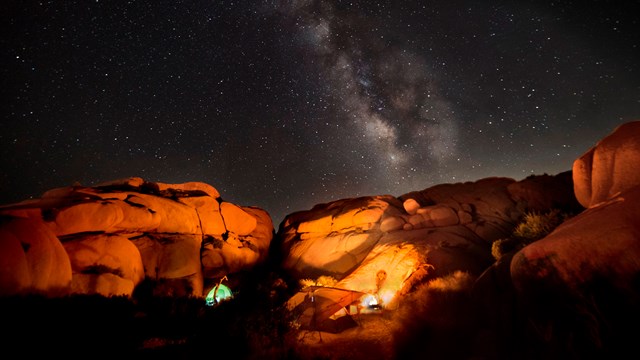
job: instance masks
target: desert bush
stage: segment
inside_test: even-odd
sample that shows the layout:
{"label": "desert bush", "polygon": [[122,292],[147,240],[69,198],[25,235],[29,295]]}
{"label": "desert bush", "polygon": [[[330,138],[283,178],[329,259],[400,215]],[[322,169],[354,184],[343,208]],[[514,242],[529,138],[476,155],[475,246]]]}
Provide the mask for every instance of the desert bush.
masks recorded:
{"label": "desert bush", "polygon": [[317,280],[309,279],[301,279],[299,282],[300,286],[303,288],[311,286],[316,286],[333,287],[338,281],[338,280],[330,276],[321,276],[316,279]]}
{"label": "desert bush", "polygon": [[437,278],[419,286],[403,300],[393,316],[395,324],[392,331],[398,358],[410,358],[415,359],[422,358],[457,359],[468,358],[471,346],[470,341],[473,337],[475,320],[470,294],[475,278],[466,272],[457,271],[447,276]]}
{"label": "desert bush", "polygon": [[510,238],[501,239],[497,240],[492,243],[491,253],[493,257],[496,261],[500,260],[504,255],[520,249],[525,246],[524,242],[518,239]]}
{"label": "desert bush", "polygon": [[522,222],[517,225],[513,233],[514,237],[524,240],[529,243],[540,239],[546,236],[569,217],[569,214],[562,212],[557,209],[553,209],[548,212],[543,214],[535,212],[530,212],[525,215]]}
{"label": "desert bush", "polygon": [[497,240],[492,243],[491,253],[496,261],[506,254],[516,251],[527,245],[544,237],[550,233],[558,226],[571,217],[571,214],[562,211],[558,209],[553,209],[546,213],[529,212],[524,215],[521,222],[516,225],[511,237]]}

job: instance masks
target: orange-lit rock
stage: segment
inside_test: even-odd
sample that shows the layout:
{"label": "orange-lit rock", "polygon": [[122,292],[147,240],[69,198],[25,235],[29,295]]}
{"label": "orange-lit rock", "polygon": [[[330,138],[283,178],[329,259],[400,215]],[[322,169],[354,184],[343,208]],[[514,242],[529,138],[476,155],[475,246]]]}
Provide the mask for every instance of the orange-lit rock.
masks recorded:
{"label": "orange-lit rock", "polygon": [[117,199],[122,198],[122,200],[116,200],[114,204],[121,209],[124,218],[114,226],[112,231],[124,231],[128,232],[135,231],[158,231],[163,221],[163,217],[161,213],[152,209],[159,207],[155,205],[152,197],[147,195],[127,192],[120,193],[100,194],[105,197],[111,197]]}
{"label": "orange-lit rock", "polygon": [[39,220],[26,218],[16,218],[8,217],[0,217],[0,296],[33,293],[48,295],[63,295],[67,293],[72,279],[72,272],[69,258],[63,246],[53,232]]}
{"label": "orange-lit rock", "polygon": [[305,233],[309,234],[318,233],[327,233],[331,231],[332,221],[333,220],[332,215],[327,215],[301,223],[298,229],[299,233]]}
{"label": "orange-lit rock", "polygon": [[[394,308],[397,304],[398,299],[397,294],[405,285],[405,281],[421,266],[425,265],[425,260],[419,249],[413,245],[406,242],[395,242],[381,246],[377,246],[371,250],[367,256],[357,268],[340,282],[340,286],[345,288],[373,294],[378,294],[383,306],[387,308]],[[381,280],[378,274],[384,274],[383,280]]]}
{"label": "orange-lit rock", "polygon": [[[519,209],[507,190],[507,186],[517,182],[509,178],[486,178],[473,182],[450,184],[440,184],[424,190],[411,192],[400,197],[402,199],[414,198],[420,203],[426,206],[433,205],[446,206],[456,211],[466,208],[472,209],[473,220],[465,225],[484,239],[490,243],[495,239],[508,236],[514,224],[523,215],[523,209]],[[453,223],[454,219],[450,217],[448,221]],[[444,214],[437,216],[442,220]],[[543,192],[540,196],[545,196]]]}
{"label": "orange-lit rock", "polygon": [[232,232],[238,235],[248,235],[256,228],[257,222],[256,218],[250,215],[238,206],[227,202],[222,202],[220,205],[220,211],[222,215],[224,223],[228,231]]}
{"label": "orange-lit rock", "polygon": [[245,239],[255,247],[259,255],[260,262],[265,261],[268,255],[269,250],[274,234],[274,226],[271,218],[267,211],[264,210],[257,207],[253,207],[243,206],[242,209],[256,219],[256,226],[254,229]]}
{"label": "orange-lit rock", "polygon": [[[74,268],[73,281],[68,277],[64,286],[66,290],[77,293],[97,293],[105,295],[130,295],[143,279],[157,284],[156,294],[190,295],[203,296],[204,283],[217,278],[250,268],[266,260],[268,249],[274,233],[271,218],[266,211],[251,207],[242,207],[221,200],[218,191],[208,184],[193,182],[181,184],[154,183],[135,177],[102,183],[92,187],[74,186],[48,190],[42,198],[0,207],[0,214],[23,217],[38,222],[60,246],[70,272],[68,253]],[[40,262],[30,268],[25,268],[25,261],[0,254],[0,259],[5,265],[0,276],[7,284],[5,293],[14,293],[23,288],[40,288],[40,283],[30,285],[27,274],[42,276],[39,271],[49,269],[48,263]],[[7,248],[6,254],[20,253],[19,243],[26,244],[22,233],[16,235],[12,229],[0,224],[0,245]]]}
{"label": "orange-lit rock", "polygon": [[[120,188],[135,189],[140,189],[145,183],[144,179],[140,177],[129,177],[131,178],[117,179],[103,182],[96,185],[98,187]],[[50,191],[46,192],[49,193]]]}
{"label": "orange-lit rock", "polygon": [[63,244],[71,262],[73,272],[72,287],[72,293],[101,294],[106,296],[119,295],[131,296],[134,288],[141,283],[145,276],[141,255],[137,247],[129,239],[112,233],[111,235],[94,235],[84,236],[77,240],[66,241]]}
{"label": "orange-lit rock", "polygon": [[111,192],[104,193],[95,188],[79,188],[68,196],[72,199],[80,193],[91,197],[70,201],[66,198],[58,198],[57,203],[52,203],[50,197],[46,207],[39,203],[33,205],[43,206],[43,218],[58,236],[62,236],[84,232],[144,231],[151,232],[184,233],[196,233],[201,232],[199,219],[195,209],[188,205],[158,196],[127,191],[119,193]]}
{"label": "orange-lit rock", "polygon": [[640,140],[640,121],[632,121],[619,126],[610,134],[604,138],[573,163],[573,179],[575,186],[575,195],[583,206],[588,207],[607,200],[618,193],[623,192],[638,185],[640,181]]}
{"label": "orange-lit rock", "polygon": [[167,191],[174,192],[179,192],[192,193],[201,192],[205,195],[214,198],[219,198],[220,196],[219,192],[212,186],[208,184],[200,182],[190,182],[178,184],[170,184],[158,182],[154,183],[148,183],[152,186],[157,186],[157,189],[161,192]]}
{"label": "orange-lit rock", "polygon": [[385,210],[377,205],[381,203],[374,204],[372,203],[366,207],[362,207],[351,209],[333,216],[330,231],[364,230],[368,230],[375,226]]}
{"label": "orange-lit rock", "polygon": [[421,207],[420,205],[415,199],[409,198],[403,202],[403,207],[405,210],[409,215],[413,215],[417,213],[417,210]]}
{"label": "orange-lit rock", "polygon": [[566,286],[568,291],[576,290],[589,282],[604,280],[631,293],[636,292],[637,275],[640,274],[640,184],[633,189],[593,206],[562,224],[546,237],[529,245],[516,254],[512,262],[511,271],[516,285],[544,280],[553,277],[553,281],[561,281],[555,285]]}
{"label": "orange-lit rock", "polygon": [[125,219],[121,206],[110,201],[102,202],[87,202],[64,208],[59,208],[55,210],[51,210],[53,221],[47,222],[58,236],[62,236],[76,233],[85,232],[112,231],[116,225]]}
{"label": "orange-lit rock", "polygon": [[284,265],[288,268],[294,269],[299,274],[310,274],[310,277],[316,277],[319,275],[329,275],[337,277],[341,277],[359,265],[367,256],[370,251],[378,241],[382,234],[375,233],[363,233],[349,232],[344,234],[332,235],[326,235],[321,238],[312,238],[307,241],[295,242],[290,249],[287,259]]}
{"label": "orange-lit rock", "polygon": [[178,292],[201,297],[203,290],[203,279],[200,259],[201,235],[187,234],[143,234],[130,239],[139,251],[144,265],[145,278],[152,281],[181,280],[182,286],[189,290],[181,289]]}
{"label": "orange-lit rock", "polygon": [[225,233],[227,229],[220,213],[220,204],[217,199],[206,196],[198,196],[196,197],[187,197],[178,199],[180,202],[196,210],[196,214],[202,227],[202,232],[207,235],[216,235],[220,236]]}
{"label": "orange-lit rock", "polygon": [[427,217],[424,215],[428,215],[428,219],[433,223],[433,226],[438,227],[455,225],[460,222],[458,216],[457,212],[450,207],[439,205],[435,205],[437,206],[430,207],[429,211],[424,213],[423,217]]}
{"label": "orange-lit rock", "polygon": [[380,230],[383,232],[390,232],[400,230],[402,230],[405,223],[404,218],[400,217],[389,216],[382,221],[380,225]]}
{"label": "orange-lit rock", "polygon": [[274,234],[272,220],[266,211],[255,207],[240,207],[243,213],[251,216],[255,221],[250,223],[255,225],[253,229],[248,235],[239,235],[235,232],[231,232],[226,236],[226,240],[221,237],[209,237],[205,239],[201,254],[201,259],[204,275],[210,277],[219,277],[223,276],[227,273],[234,273],[249,269],[254,264],[263,263],[267,258],[270,244]]}

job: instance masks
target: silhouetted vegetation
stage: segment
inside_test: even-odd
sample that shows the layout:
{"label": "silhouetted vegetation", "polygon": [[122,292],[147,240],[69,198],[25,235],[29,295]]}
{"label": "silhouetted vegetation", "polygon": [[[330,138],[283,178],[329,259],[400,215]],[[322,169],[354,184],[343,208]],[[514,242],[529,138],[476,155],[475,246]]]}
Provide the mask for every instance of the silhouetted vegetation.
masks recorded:
{"label": "silhouetted vegetation", "polygon": [[472,353],[473,341],[475,337],[474,326],[475,321],[470,294],[474,278],[466,272],[456,272],[444,278],[438,278],[421,285],[406,297],[394,315],[394,323],[393,336],[398,359],[468,359]]}
{"label": "silhouetted vegetation", "polygon": [[499,260],[503,255],[517,251],[527,245],[544,237],[553,231],[557,227],[574,215],[557,209],[553,209],[545,213],[531,212],[526,213],[521,221],[514,229],[512,236],[508,238],[498,240],[493,242],[491,251],[494,259]]}
{"label": "silhouetted vegetation", "polygon": [[221,302],[215,306],[207,306],[204,297],[162,297],[154,296],[133,298],[121,297],[105,297],[98,295],[70,295],[65,297],[51,298],[35,295],[5,297],[0,299],[0,321],[6,334],[1,340],[0,345],[5,353],[13,352],[29,359],[38,356],[62,356],[66,359],[79,358],[100,358],[111,357],[144,359],[148,358],[199,359],[208,354],[214,358],[225,352],[235,359],[283,358],[286,353],[284,338],[290,322],[288,311],[282,305],[287,296],[278,293],[263,276],[245,280],[232,299]]}
{"label": "silhouetted vegetation", "polygon": [[77,295],[54,298],[48,298],[38,295],[3,297],[0,302],[0,318],[4,331],[1,348],[8,354],[11,350],[17,356],[28,358],[41,355],[62,355],[68,358],[79,358],[98,351],[100,356],[125,352],[135,348],[137,344],[141,342],[144,331],[136,317],[136,305],[128,299],[119,297],[106,298],[98,295]]}

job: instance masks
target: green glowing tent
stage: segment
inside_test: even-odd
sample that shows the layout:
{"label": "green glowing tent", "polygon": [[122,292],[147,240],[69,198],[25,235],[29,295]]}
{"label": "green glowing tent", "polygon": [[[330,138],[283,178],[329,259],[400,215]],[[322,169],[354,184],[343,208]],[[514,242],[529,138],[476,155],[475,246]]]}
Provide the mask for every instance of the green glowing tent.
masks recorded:
{"label": "green glowing tent", "polygon": [[230,299],[233,295],[233,294],[229,287],[223,284],[219,284],[210,290],[205,299],[207,305],[212,306],[217,304],[224,300]]}

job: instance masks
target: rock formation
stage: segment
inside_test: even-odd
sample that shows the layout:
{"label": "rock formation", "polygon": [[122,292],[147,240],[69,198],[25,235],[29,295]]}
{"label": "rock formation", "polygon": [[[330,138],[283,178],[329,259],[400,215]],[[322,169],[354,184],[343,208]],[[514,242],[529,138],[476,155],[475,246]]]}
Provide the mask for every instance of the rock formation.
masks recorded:
{"label": "rock formation", "polygon": [[[427,277],[443,276],[458,270],[479,274],[492,264],[491,245],[493,241],[510,236],[514,227],[527,211],[546,211],[552,208],[579,208],[572,191],[571,171],[553,176],[547,175],[535,176],[519,181],[508,178],[487,178],[472,182],[439,185],[397,197],[387,195],[345,199],[318,205],[310,210],[289,214],[280,226],[274,245],[279,247],[283,255],[282,266],[296,278],[314,279],[322,275],[334,277],[340,282],[335,286],[376,294],[390,307],[394,306],[398,294],[408,291],[413,285]],[[376,281],[380,271],[386,274],[384,282]]]}
{"label": "rock formation", "polygon": [[265,261],[273,234],[273,225],[267,212],[259,208],[239,206],[222,200],[217,190],[210,185],[196,182],[177,184],[147,182],[140,178],[130,178],[101,184],[91,187],[75,186],[49,190],[39,199],[4,206],[0,208],[0,295],[39,293],[50,295],[71,293],[131,296],[136,288],[144,281],[153,283],[154,291],[162,295],[202,296],[209,281],[250,268]]}

